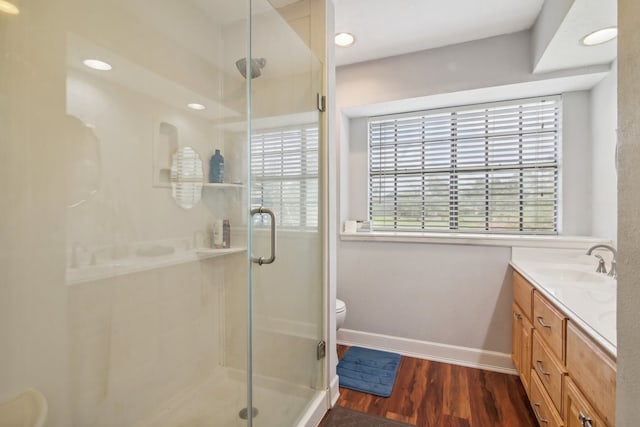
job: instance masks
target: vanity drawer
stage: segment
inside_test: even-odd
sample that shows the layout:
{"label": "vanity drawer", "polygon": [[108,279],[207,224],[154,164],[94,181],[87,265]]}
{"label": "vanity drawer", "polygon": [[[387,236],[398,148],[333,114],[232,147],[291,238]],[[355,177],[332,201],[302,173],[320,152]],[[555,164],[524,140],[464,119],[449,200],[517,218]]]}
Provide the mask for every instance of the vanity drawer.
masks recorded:
{"label": "vanity drawer", "polygon": [[615,426],[616,366],[614,362],[588,337],[571,322],[568,322],[567,331],[566,365],[569,374],[574,383],[578,386],[586,398],[599,413],[606,425]]}
{"label": "vanity drawer", "polygon": [[562,392],[563,378],[565,374],[565,370],[541,339],[536,330],[533,337],[532,358],[532,367],[537,373],[540,380],[547,392],[558,412],[562,412]]}
{"label": "vanity drawer", "polygon": [[566,318],[541,295],[537,292],[534,292],[533,303],[533,317],[532,322],[535,328],[556,357],[559,361],[564,361],[564,345],[563,347],[565,332]]}
{"label": "vanity drawer", "polygon": [[522,277],[517,271],[514,271],[513,276],[513,294],[514,300],[519,306],[523,310],[523,314],[529,319],[531,319],[532,301],[533,287],[529,284],[527,280]]}
{"label": "vanity drawer", "polygon": [[531,394],[530,399],[533,410],[540,426],[551,427],[562,427],[563,423],[561,418],[545,391],[543,386],[534,370],[531,371]]}

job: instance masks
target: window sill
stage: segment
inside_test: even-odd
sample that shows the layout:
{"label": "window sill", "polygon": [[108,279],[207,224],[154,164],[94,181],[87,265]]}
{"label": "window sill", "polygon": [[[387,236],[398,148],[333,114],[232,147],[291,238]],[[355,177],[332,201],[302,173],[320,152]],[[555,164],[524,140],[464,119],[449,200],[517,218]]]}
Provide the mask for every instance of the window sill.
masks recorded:
{"label": "window sill", "polygon": [[572,249],[583,249],[595,243],[610,243],[610,241],[601,238],[582,236],[543,236],[521,235],[469,234],[424,233],[404,232],[366,232],[346,233],[342,232],[340,236],[341,241],[348,241],[406,243],[442,244],[459,245],[492,246],[509,247],[548,247]]}

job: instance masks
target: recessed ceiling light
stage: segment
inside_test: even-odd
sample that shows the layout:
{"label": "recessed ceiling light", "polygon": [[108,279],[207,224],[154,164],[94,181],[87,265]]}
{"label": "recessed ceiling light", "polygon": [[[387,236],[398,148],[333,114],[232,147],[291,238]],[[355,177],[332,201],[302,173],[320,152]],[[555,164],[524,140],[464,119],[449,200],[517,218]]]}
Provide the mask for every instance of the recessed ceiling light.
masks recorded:
{"label": "recessed ceiling light", "polygon": [[94,59],[87,59],[83,61],[84,65],[92,69],[100,71],[108,71],[112,69],[112,67],[110,64],[100,60]]}
{"label": "recessed ceiling light", "polygon": [[6,0],[0,0],[0,12],[2,12],[13,15],[18,15],[20,12],[17,6],[16,6],[12,3]]}
{"label": "recessed ceiling light", "polygon": [[198,103],[190,103],[186,106],[194,110],[205,110],[206,108],[206,106],[202,104]]}
{"label": "recessed ceiling light", "polygon": [[335,36],[335,44],[340,47],[349,47],[353,45],[355,41],[355,37],[352,34],[344,32],[340,32],[342,33],[337,33]]}
{"label": "recessed ceiling light", "polygon": [[618,33],[618,29],[614,26],[598,30],[591,33],[586,36],[582,39],[582,44],[588,46],[592,46],[602,44],[612,40],[616,38]]}

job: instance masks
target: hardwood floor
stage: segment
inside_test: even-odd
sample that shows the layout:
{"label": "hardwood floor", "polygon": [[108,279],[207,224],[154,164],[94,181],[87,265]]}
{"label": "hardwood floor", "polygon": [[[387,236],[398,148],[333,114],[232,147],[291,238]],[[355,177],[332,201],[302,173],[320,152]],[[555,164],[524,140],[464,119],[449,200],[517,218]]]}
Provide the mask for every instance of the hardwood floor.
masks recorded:
{"label": "hardwood floor", "polygon": [[[518,376],[504,374],[402,356],[400,366],[391,397],[384,398],[343,388],[340,388],[340,395],[337,404],[341,406],[418,426],[431,427],[534,427],[538,425]],[[338,345],[338,354],[341,359],[348,347]]]}

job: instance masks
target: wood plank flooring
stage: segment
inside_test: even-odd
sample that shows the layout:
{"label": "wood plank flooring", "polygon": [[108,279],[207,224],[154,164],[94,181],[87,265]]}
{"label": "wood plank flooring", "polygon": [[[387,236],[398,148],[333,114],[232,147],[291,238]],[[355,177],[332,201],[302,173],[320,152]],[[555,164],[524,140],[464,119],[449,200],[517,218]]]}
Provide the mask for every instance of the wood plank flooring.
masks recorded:
{"label": "wood plank flooring", "polygon": [[[402,356],[392,395],[388,399],[343,388],[340,388],[340,395],[337,405],[418,426],[431,427],[537,427],[537,422],[531,410],[523,387],[517,376],[504,374]],[[338,354],[341,359],[348,347],[338,345]]]}

